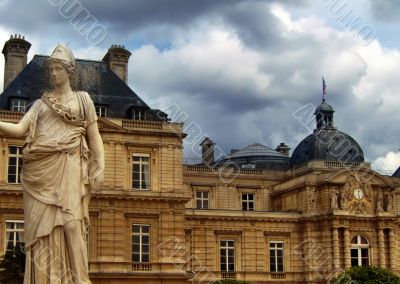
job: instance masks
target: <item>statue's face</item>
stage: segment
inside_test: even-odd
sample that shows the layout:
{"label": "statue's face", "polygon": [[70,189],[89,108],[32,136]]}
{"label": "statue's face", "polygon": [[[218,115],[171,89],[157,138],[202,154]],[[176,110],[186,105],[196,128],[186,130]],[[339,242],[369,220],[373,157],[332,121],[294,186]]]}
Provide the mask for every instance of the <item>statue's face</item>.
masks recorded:
{"label": "statue's face", "polygon": [[69,83],[69,75],[67,70],[61,63],[55,62],[53,61],[48,64],[48,71],[50,76],[50,80],[51,84],[55,86],[60,86]]}

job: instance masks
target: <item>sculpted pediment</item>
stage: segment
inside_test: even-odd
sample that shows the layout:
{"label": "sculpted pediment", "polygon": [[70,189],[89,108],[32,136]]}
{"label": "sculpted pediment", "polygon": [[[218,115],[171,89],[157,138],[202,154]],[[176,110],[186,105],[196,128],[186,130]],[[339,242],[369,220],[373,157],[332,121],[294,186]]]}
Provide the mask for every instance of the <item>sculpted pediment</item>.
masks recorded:
{"label": "sculpted pediment", "polygon": [[369,168],[352,168],[350,169],[343,169],[342,171],[334,173],[327,177],[326,181],[333,183],[346,183],[349,177],[349,176],[353,176],[355,179],[361,183],[368,183],[374,186],[381,187],[394,187],[393,182],[388,178],[374,171]]}
{"label": "sculpted pediment", "polygon": [[99,130],[117,131],[121,131],[126,132],[126,129],[113,122],[112,122],[109,120],[108,119],[99,117],[97,122],[98,124]]}
{"label": "sculpted pediment", "polygon": [[330,191],[331,208],[333,210],[340,210],[348,212],[351,214],[371,214],[385,212],[393,213],[394,192],[392,184],[389,179],[371,170],[365,170],[361,171],[349,171],[335,174],[331,176],[329,180],[330,182],[339,185],[333,189]]}

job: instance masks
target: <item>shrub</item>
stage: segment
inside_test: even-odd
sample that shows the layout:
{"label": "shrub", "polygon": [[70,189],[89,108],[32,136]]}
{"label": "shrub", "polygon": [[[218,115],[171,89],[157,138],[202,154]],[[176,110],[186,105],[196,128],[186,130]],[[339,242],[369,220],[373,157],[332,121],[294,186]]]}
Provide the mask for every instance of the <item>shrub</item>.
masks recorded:
{"label": "shrub", "polygon": [[351,283],[376,284],[382,283],[381,284],[387,283],[400,284],[400,277],[387,269],[370,266],[366,267],[356,266],[358,267],[353,267],[348,269],[339,275],[335,278],[331,280],[331,284],[347,284]]}
{"label": "shrub", "polygon": [[23,250],[18,246],[12,251],[7,251],[0,263],[0,283],[14,284],[18,284],[23,283],[24,272],[25,264],[25,254]]}

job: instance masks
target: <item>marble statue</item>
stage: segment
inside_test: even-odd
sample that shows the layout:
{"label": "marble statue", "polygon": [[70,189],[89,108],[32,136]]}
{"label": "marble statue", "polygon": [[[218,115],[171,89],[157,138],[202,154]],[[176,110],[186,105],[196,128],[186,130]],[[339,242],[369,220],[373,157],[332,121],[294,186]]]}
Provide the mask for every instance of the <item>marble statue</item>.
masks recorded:
{"label": "marble statue", "polygon": [[26,262],[24,284],[89,284],[87,250],[84,236],[89,224],[89,216],[88,207],[91,189],[99,190],[104,178],[104,152],[102,140],[98,130],[97,121],[94,104],[86,92],[72,90],[71,83],[75,69],[75,59],[69,48],[58,44],[46,63],[51,89],[43,93],[42,97],[33,103],[29,110],[17,124],[0,122],[0,131],[18,137],[26,136],[23,152],[22,182],[24,205]]}
{"label": "marble statue", "polygon": [[338,203],[338,197],[339,199],[338,192],[335,190],[334,189],[331,193],[330,198],[331,208],[332,210],[337,209],[339,208]]}
{"label": "marble statue", "polygon": [[376,211],[379,212],[383,211],[383,196],[381,192],[378,195],[376,207]]}
{"label": "marble statue", "polygon": [[390,212],[391,210],[392,212],[393,206],[393,202],[394,196],[393,198],[393,193],[387,193],[386,198],[386,211]]}

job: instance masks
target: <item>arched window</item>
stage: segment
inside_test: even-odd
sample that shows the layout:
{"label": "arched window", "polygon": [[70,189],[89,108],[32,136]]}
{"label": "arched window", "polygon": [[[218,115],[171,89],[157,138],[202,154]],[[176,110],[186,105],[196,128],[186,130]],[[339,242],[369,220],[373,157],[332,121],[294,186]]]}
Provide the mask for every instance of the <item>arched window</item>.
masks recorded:
{"label": "arched window", "polygon": [[357,235],[352,238],[350,246],[351,254],[351,265],[352,267],[357,266],[368,266],[370,265],[369,261],[369,257],[370,253],[369,250],[370,246],[368,240],[364,237],[360,235]]}

